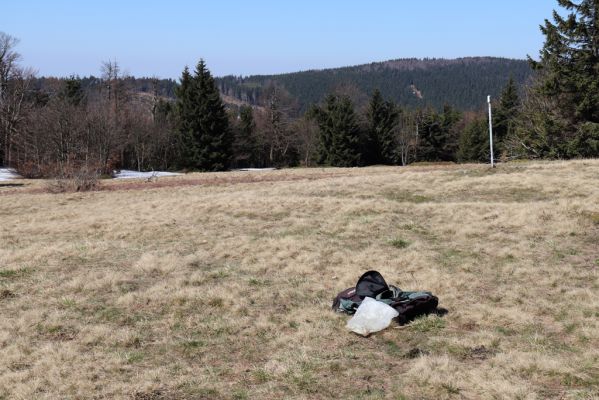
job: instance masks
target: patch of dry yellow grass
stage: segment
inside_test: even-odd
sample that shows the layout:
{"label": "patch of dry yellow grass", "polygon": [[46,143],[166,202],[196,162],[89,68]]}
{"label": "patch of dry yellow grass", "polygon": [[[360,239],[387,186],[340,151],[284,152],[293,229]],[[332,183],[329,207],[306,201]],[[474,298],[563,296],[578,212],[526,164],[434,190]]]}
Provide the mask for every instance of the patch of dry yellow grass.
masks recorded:
{"label": "patch of dry yellow grass", "polygon": [[[451,398],[577,399],[599,396],[599,160],[508,164],[494,170],[479,165],[271,171],[268,180],[247,183],[242,173],[196,174],[175,178],[188,186],[53,195],[28,192],[27,185],[0,196],[0,399],[106,398],[121,399],[388,398],[392,399]],[[330,312],[331,299],[369,269],[379,269],[388,281],[406,289],[426,289],[435,292],[449,312],[444,318],[426,317],[400,329],[392,328],[366,339],[351,334],[343,328],[348,317]],[[112,182],[113,189],[132,187],[126,182]]]}

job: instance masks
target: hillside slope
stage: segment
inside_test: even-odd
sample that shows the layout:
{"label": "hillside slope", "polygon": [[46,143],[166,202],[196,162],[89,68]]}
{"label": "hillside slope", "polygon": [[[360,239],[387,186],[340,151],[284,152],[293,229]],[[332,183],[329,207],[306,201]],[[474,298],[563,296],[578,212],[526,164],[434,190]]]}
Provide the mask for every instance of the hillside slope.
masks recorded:
{"label": "hillside slope", "polygon": [[255,104],[260,101],[265,87],[271,82],[283,86],[301,105],[305,109],[307,105],[320,101],[327,94],[340,88],[347,91],[349,87],[358,103],[363,103],[375,88],[380,89],[384,96],[408,107],[420,107],[429,106],[440,108],[446,103],[462,110],[473,110],[484,106],[487,95],[497,96],[511,75],[520,84],[526,82],[532,72],[527,62],[523,60],[487,57],[471,57],[454,59],[401,59],[355,66],[331,69],[306,71],[277,75],[258,75],[246,77],[228,76],[216,79],[222,93],[245,102]]}

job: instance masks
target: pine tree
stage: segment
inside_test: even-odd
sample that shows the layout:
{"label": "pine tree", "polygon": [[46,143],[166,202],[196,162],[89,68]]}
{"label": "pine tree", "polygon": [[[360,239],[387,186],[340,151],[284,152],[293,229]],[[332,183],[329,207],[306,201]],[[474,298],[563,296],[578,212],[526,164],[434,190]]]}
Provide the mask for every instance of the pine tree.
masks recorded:
{"label": "pine tree", "polygon": [[367,112],[368,127],[364,151],[366,164],[392,164],[395,162],[396,152],[395,128],[397,124],[399,115],[395,104],[389,101],[384,100],[378,88],[372,95]]}
{"label": "pine tree", "polygon": [[179,129],[181,144],[181,167],[207,171],[223,170],[228,167],[232,154],[232,136],[230,132],[226,111],[218,90],[212,77],[203,60],[200,60],[192,77],[186,67],[181,78],[181,83],[176,92]]}
{"label": "pine tree", "polygon": [[[540,54],[540,61],[529,60],[539,75],[521,125],[524,132],[519,132],[521,143],[528,153],[544,157],[598,156],[598,152],[589,150],[588,145],[599,141],[599,0],[580,0],[576,2],[568,0],[558,0],[559,5],[570,12],[565,18],[553,11],[553,22],[546,20],[541,29],[546,38]],[[526,122],[535,119],[539,120],[536,127],[531,127]]]}

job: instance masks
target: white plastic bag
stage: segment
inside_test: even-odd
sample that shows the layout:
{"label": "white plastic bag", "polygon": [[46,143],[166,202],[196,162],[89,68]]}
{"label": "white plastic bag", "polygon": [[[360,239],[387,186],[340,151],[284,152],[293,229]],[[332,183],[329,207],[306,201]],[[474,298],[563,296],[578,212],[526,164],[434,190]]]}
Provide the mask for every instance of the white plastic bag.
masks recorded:
{"label": "white plastic bag", "polygon": [[346,327],[356,333],[367,337],[370,333],[377,332],[386,328],[390,325],[392,319],[398,316],[399,314],[394,308],[384,303],[366,296],[356,311],[355,315],[348,321]]}

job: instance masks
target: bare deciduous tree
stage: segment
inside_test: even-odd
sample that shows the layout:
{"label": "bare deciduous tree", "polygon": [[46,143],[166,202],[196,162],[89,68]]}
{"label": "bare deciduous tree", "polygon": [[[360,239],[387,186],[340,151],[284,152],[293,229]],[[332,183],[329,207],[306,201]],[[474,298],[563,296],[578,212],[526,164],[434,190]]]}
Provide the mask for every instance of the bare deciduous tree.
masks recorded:
{"label": "bare deciduous tree", "polygon": [[102,79],[104,80],[108,94],[108,101],[114,100],[115,108],[117,108],[118,104],[118,92],[120,73],[120,67],[117,61],[108,60],[102,62],[101,67]]}
{"label": "bare deciduous tree", "polygon": [[20,58],[20,54],[13,50],[20,40],[0,31],[0,102],[2,102],[7,84],[12,74],[17,62]]}
{"label": "bare deciduous tree", "polygon": [[294,134],[290,128],[290,116],[297,112],[298,105],[294,100],[283,88],[271,83],[264,92],[262,103],[265,105],[261,112],[257,112],[256,119],[257,127],[262,136],[262,142],[266,144],[268,148],[268,165],[275,166],[289,164],[290,159],[293,158],[291,152],[296,150],[294,145],[296,139]]}
{"label": "bare deciduous tree", "polygon": [[397,151],[398,153],[400,163],[404,166],[415,160],[415,153],[418,143],[418,117],[416,114],[404,112],[399,119],[399,123],[396,128]]}
{"label": "bare deciduous tree", "polygon": [[316,150],[318,142],[318,127],[315,121],[309,119],[304,116],[304,117],[297,119],[292,125],[292,130],[296,139],[298,150],[300,153],[303,166],[310,166]]}
{"label": "bare deciduous tree", "polygon": [[12,165],[12,150],[15,139],[19,132],[20,126],[25,118],[28,108],[27,97],[34,74],[32,70],[20,67],[17,63],[21,56],[13,49],[18,43],[17,39],[5,33],[0,32],[0,164]]}

